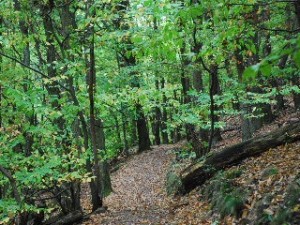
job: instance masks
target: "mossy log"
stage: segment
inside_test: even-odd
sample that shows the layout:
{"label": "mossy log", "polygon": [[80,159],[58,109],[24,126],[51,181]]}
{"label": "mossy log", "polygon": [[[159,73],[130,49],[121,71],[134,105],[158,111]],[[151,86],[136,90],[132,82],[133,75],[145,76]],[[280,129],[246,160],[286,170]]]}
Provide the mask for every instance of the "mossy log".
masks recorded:
{"label": "mossy log", "polygon": [[300,140],[300,121],[280,128],[267,134],[259,136],[224,149],[220,152],[208,155],[205,160],[198,162],[194,163],[182,171],[179,176],[182,186],[176,190],[173,194],[184,194],[189,192],[198,186],[202,184],[211,177],[219,170],[238,164],[243,160],[250,157],[258,155],[270,149],[286,143],[291,143]]}

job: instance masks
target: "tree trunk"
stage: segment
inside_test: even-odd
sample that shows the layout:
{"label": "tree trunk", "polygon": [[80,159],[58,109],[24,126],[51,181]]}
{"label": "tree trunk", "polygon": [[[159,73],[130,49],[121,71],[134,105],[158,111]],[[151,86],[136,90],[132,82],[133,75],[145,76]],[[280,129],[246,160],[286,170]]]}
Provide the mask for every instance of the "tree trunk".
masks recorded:
{"label": "tree trunk", "polygon": [[[160,133],[162,126],[162,115],[161,110],[159,106],[159,101],[156,101],[155,114],[153,126],[153,134],[155,138],[155,143],[156,145],[160,145],[161,143]],[[156,33],[158,29],[157,23],[157,19],[155,15],[153,18],[153,28]],[[158,79],[155,80],[155,85],[156,89],[159,93],[160,90],[160,88],[159,84],[160,84]],[[155,71],[155,76],[158,77],[158,70]]]}
{"label": "tree trunk", "polygon": [[210,74],[211,78],[210,93],[211,103],[210,107],[211,119],[211,136],[209,142],[209,146],[208,150],[210,151],[212,144],[213,144],[221,140],[222,140],[221,134],[219,128],[215,128],[215,123],[219,122],[219,117],[216,113],[220,108],[220,106],[215,105],[214,98],[215,95],[220,95],[221,91],[220,86],[220,82],[218,76],[218,66],[216,65],[211,65],[210,69],[211,73]]}
{"label": "tree trunk", "polygon": [[113,115],[115,122],[116,133],[117,139],[119,146],[118,146],[120,150],[122,141],[121,136],[121,134],[119,120],[117,115],[113,114]]}
{"label": "tree trunk", "polygon": [[[24,151],[26,156],[30,156],[32,151],[32,146],[34,141],[33,137],[29,132],[25,131],[23,135],[26,142],[25,141]],[[26,43],[24,48],[23,51],[23,56],[22,61],[26,66],[30,67],[30,48],[29,43],[28,41],[24,42]],[[22,18],[19,22],[20,31],[24,37],[24,40],[28,40],[29,36],[29,29],[26,23]],[[18,0],[14,0],[14,7],[17,12],[21,12],[22,11],[20,3]],[[30,123],[31,126],[34,125],[34,120],[35,116],[33,111],[32,115],[27,118]],[[24,84],[23,87],[25,94],[29,89],[28,84]],[[34,111],[33,108],[32,106],[32,110]]]}
{"label": "tree trunk", "polygon": [[143,112],[142,106],[138,103],[136,105],[137,123],[138,142],[139,152],[140,152],[151,149],[150,148],[151,142],[150,143],[149,133],[146,121],[146,119]]}
{"label": "tree trunk", "polygon": [[167,98],[165,92],[165,80],[163,77],[161,81],[161,86],[163,97],[163,104],[162,117],[161,130],[162,136],[162,140],[163,144],[168,144],[169,142],[167,128],[167,123],[168,117],[166,108],[167,106]]}
{"label": "tree trunk", "polygon": [[[199,94],[204,91],[203,82],[203,67],[201,67],[201,58],[199,57],[198,56],[194,63],[193,68],[193,87]],[[191,50],[195,55],[199,55],[201,49],[203,44],[197,40],[197,32],[199,31],[197,27],[198,23],[202,23],[202,19],[203,18],[199,17],[194,20],[193,21],[194,25],[192,37],[193,41],[193,45],[191,46]],[[208,130],[206,130],[200,127],[200,130],[195,132],[193,135],[192,141],[196,142],[191,144],[197,146],[196,154],[201,150],[199,149],[204,147],[202,146],[200,147],[198,143],[200,141],[195,139],[195,138],[199,139],[199,135],[202,142],[209,142],[209,134]],[[197,4],[197,1],[193,1],[193,4]],[[204,150],[203,148],[201,152]],[[226,67],[227,69],[227,64]],[[194,103],[197,104],[199,103]],[[202,119],[204,118],[199,118]]]}
{"label": "tree trunk", "polygon": [[[155,108],[155,114],[153,124],[153,134],[155,138],[155,143],[156,145],[160,145],[161,143],[160,133],[161,125],[161,116],[162,118],[160,107],[158,106],[159,102],[156,102],[157,106]],[[159,81],[157,80],[156,79],[155,84],[157,91],[159,91]]]}
{"label": "tree trunk", "polygon": [[131,122],[131,146],[134,145],[134,146],[138,144],[138,140],[137,127],[137,119],[133,119]]}
{"label": "tree trunk", "polygon": [[[277,89],[277,93],[275,97],[276,103],[276,109],[278,113],[284,109],[285,109],[285,102],[283,96],[279,91],[280,91],[280,83],[284,82],[280,79],[275,77],[273,77],[270,79],[270,83],[272,86],[273,87]],[[285,55],[280,61],[278,65],[278,66],[280,70],[284,69],[285,66],[288,59],[288,55]]]}
{"label": "tree trunk", "polygon": [[129,150],[128,152],[129,148],[127,138],[127,129],[126,124],[127,126],[127,120],[125,115],[124,108],[123,104],[121,102],[121,110],[122,122],[122,126],[123,140],[124,148],[124,152],[126,156],[129,156]]}
{"label": "tree trunk", "polygon": [[219,170],[241,163],[245,159],[249,157],[256,156],[270,149],[286,143],[291,143],[300,140],[300,121],[296,122],[296,123],[283,127],[264,135],[249,140],[229,147],[222,150],[221,152],[215,153],[209,156],[203,161],[193,164],[185,169],[181,172],[179,177],[181,184],[177,189],[176,194],[183,194],[188,192],[200,185],[210,178]]}
{"label": "tree trunk", "polygon": [[[94,35],[94,29],[92,25],[90,27],[91,36],[91,40],[89,45],[89,49],[88,80],[88,90],[89,100],[90,108],[89,106],[90,118],[90,126],[91,142],[94,160],[93,161],[93,173],[95,177],[95,181],[94,185],[95,189],[92,194],[93,202],[93,211],[103,206],[103,197],[102,186],[103,174],[101,174],[101,169],[99,155],[99,150],[101,150],[96,147],[99,147],[99,142],[98,138],[104,138],[102,137],[97,137],[96,123],[95,108],[95,102],[94,98],[96,87],[96,70],[95,66]],[[92,5],[92,3],[89,4]]]}
{"label": "tree trunk", "polygon": [[[173,142],[174,143],[176,143],[181,140],[181,132],[180,134],[181,129],[181,125],[176,126],[178,127],[173,128],[171,135]],[[177,96],[176,90],[173,91],[174,99],[176,101],[181,102],[179,98]],[[177,110],[174,106],[173,110],[175,114],[178,112],[178,108]],[[172,118],[172,115],[170,111],[170,118]]]}
{"label": "tree trunk", "polygon": [[[252,137],[253,133],[257,130],[262,127],[263,123],[263,118],[258,118],[256,115],[266,110],[269,118],[271,114],[270,106],[264,106],[261,104],[257,105],[251,104],[240,103],[240,108],[242,116],[242,135],[243,141],[248,139]],[[245,59],[242,52],[246,50],[251,51],[245,47],[242,43],[240,43],[241,49],[237,49],[235,53],[237,60],[237,68],[239,80],[241,82],[243,82],[243,73],[246,67],[251,66],[256,64],[260,61],[258,53],[260,52],[260,39],[259,32],[255,30],[255,34],[252,39],[253,44],[255,47],[255,52],[251,52],[250,56]],[[258,13],[259,9],[259,5],[255,5],[252,12],[251,11],[252,16],[248,18],[249,23],[256,24],[260,22]],[[245,87],[247,92],[263,92],[259,87],[253,87]],[[270,46],[267,46],[266,51],[270,51]]]}
{"label": "tree trunk", "polygon": [[[64,59],[67,59],[73,62],[75,61],[73,54],[68,54],[71,48],[70,44],[71,36],[70,34],[77,28],[75,18],[75,13],[71,9],[71,2],[65,4],[60,8],[59,12],[61,24],[61,31],[64,41],[62,42],[57,41],[61,51],[61,55],[62,55]],[[81,210],[80,199],[80,182],[71,182],[63,185],[66,190],[62,195],[62,199],[68,212],[76,210]],[[71,95],[70,101],[73,101],[73,104],[79,106],[79,103],[76,96],[76,92],[74,86],[73,77],[69,76],[67,81],[70,91],[70,97]],[[84,115],[82,112],[79,113],[82,121],[83,119],[85,124]],[[66,66],[62,69],[65,74],[69,68]],[[80,158],[81,151],[82,150],[78,149],[78,155]],[[66,144],[66,149],[68,149],[68,144]],[[74,120],[78,120],[75,117]],[[64,139],[63,142],[67,142]]]}
{"label": "tree trunk", "polygon": [[[294,92],[293,93],[293,97],[294,105],[296,109],[300,109],[300,93]],[[298,73],[294,75],[293,76],[291,80],[293,85],[298,86],[300,89],[299,75]]]}
{"label": "tree trunk", "polygon": [[[109,195],[112,191],[111,181],[110,176],[109,169],[109,165],[106,160],[100,160],[100,164],[101,180],[101,191],[103,194],[103,196],[105,196]],[[97,149],[98,149],[103,152],[106,152],[105,141],[105,135],[103,125],[103,123],[101,119],[97,119],[95,120],[96,130],[96,135],[97,139],[96,141]]]}
{"label": "tree trunk", "polygon": [[[265,123],[270,123],[274,120],[274,116],[272,110],[271,104],[269,103],[263,103],[260,108],[261,108],[263,114],[264,114],[262,118],[264,124]],[[263,49],[263,57],[266,58],[271,54],[272,49],[271,42],[270,37],[271,39],[270,31],[267,31],[260,35],[261,36],[265,36],[265,43]],[[265,7],[264,7],[262,15],[262,22],[270,22],[270,6],[268,5]],[[262,77],[260,77],[262,83],[264,82]],[[261,91],[265,92],[264,90]]]}
{"label": "tree trunk", "polygon": [[[183,104],[187,104],[191,103],[191,99],[189,95],[188,96],[188,92],[190,89],[190,80],[185,71],[186,68],[189,64],[189,62],[184,55],[185,55],[185,44],[180,50],[181,68],[181,72],[180,76],[182,88],[182,92]],[[195,129],[195,125],[190,123],[189,123],[184,124],[184,125],[186,132],[186,137],[188,141],[191,141],[193,137],[193,133]]]}

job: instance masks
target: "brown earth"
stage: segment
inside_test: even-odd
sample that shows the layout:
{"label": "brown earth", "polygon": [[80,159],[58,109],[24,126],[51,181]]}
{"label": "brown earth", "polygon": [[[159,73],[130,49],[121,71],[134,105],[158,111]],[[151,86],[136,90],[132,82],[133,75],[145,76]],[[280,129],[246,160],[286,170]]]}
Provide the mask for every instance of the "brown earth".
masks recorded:
{"label": "brown earth", "polygon": [[205,224],[211,224],[205,217],[208,205],[198,201],[199,197],[195,191],[187,196],[174,198],[166,196],[165,184],[165,180],[168,169],[171,163],[174,159],[174,155],[171,150],[180,146],[180,144],[175,145],[169,145],[153,146],[152,150],[133,156],[118,170],[112,174],[112,179],[113,193],[104,199],[104,203],[109,209],[104,213],[92,215],[88,221],[82,223],[82,225],[97,224],[127,225],[150,224],[183,224]]}

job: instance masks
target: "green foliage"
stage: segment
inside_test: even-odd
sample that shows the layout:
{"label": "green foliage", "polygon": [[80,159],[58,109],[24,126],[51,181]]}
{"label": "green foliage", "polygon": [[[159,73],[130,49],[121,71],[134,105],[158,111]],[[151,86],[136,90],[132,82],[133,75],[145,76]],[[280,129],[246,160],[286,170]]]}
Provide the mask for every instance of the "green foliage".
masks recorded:
{"label": "green foliage", "polygon": [[278,174],[278,168],[274,167],[270,167],[268,168],[267,168],[263,171],[261,177],[262,175],[262,179],[266,179],[271,176]]}
{"label": "green foliage", "polygon": [[48,209],[36,207],[34,205],[24,204],[21,206],[13,199],[1,199],[0,202],[0,213],[1,211],[0,218],[0,223],[3,224],[9,224],[12,219],[19,213],[25,212],[32,213],[39,213],[43,212],[46,214],[50,214],[54,209],[49,207]]}
{"label": "green foliage", "polygon": [[[215,114],[221,119],[215,124],[215,128],[226,128],[225,116],[237,116],[243,113],[244,118],[262,117],[264,113],[260,106],[264,104],[276,104],[275,97],[279,95],[288,96],[300,93],[299,84],[291,85],[291,80],[298,76],[300,64],[300,38],[298,33],[288,32],[269,32],[268,28],[292,28],[296,15],[287,13],[286,9],[293,7],[288,1],[268,5],[269,13],[265,11],[267,7],[259,6],[256,13],[256,1],[226,1],[222,0],[193,2],[189,1],[176,2],[170,1],[131,1],[126,10],[118,11],[121,5],[119,1],[91,1],[91,7],[87,7],[88,1],[71,1],[66,4],[74,18],[64,18],[59,1],[54,1],[53,9],[48,11],[49,1],[28,1],[20,0],[20,9],[15,8],[14,1],[2,0],[0,4],[0,50],[1,54],[0,59],[0,149],[0,164],[11,172],[16,182],[23,200],[27,198],[27,188],[34,191],[59,189],[65,183],[88,182],[95,178],[87,170],[87,162],[94,159],[91,153],[91,138],[89,125],[86,126],[88,138],[84,134],[84,124],[90,123],[90,107],[87,82],[88,78],[89,49],[92,39],[89,35],[92,26],[94,31],[96,77],[95,105],[96,119],[103,120],[103,130],[105,138],[105,147],[99,151],[99,157],[104,161],[117,157],[125,148],[132,147],[137,143],[136,130],[136,121],[138,117],[136,110],[137,102],[141,105],[147,121],[149,131],[154,130],[156,119],[156,108],[165,113],[166,122],[161,118],[158,120],[167,126],[161,128],[171,141],[179,134],[184,137],[186,124],[195,125],[195,129],[209,131],[211,127],[210,108],[211,104],[209,92],[211,75],[207,69],[214,65],[218,65],[218,78],[220,82],[220,92],[214,95],[216,109]],[[225,174],[224,182],[217,188],[224,198],[217,201],[223,206],[222,214],[234,214],[243,203],[243,197],[238,195],[226,182],[240,173]],[[7,178],[0,174],[0,185],[5,186],[7,194],[2,197],[2,203],[12,201],[12,189]],[[177,152],[178,157],[194,159],[195,155],[190,147]],[[201,72],[201,90],[196,90],[194,72]],[[183,96],[182,77],[189,81],[187,96]],[[253,106],[250,112],[244,113],[237,106],[243,104]],[[46,30],[44,23],[45,16],[51,20],[53,31]],[[283,84],[275,88],[270,81],[279,79]],[[279,67],[280,61],[288,55],[287,63],[283,67]],[[271,53],[265,53],[268,39],[271,44]],[[240,64],[244,67],[243,76],[236,70]],[[15,215],[20,208],[14,201],[10,203],[19,209],[10,211]],[[53,62],[49,62],[50,56],[49,47],[53,48]],[[74,22],[75,26],[64,27],[64,23]],[[28,52],[30,61],[26,68],[26,56]],[[46,39],[50,32],[52,41]],[[252,87],[259,88],[259,92],[254,91]],[[271,18],[264,18],[268,13]],[[202,140],[206,146],[207,140]],[[191,98],[188,102],[184,98]],[[151,134],[152,141],[155,135]]]}
{"label": "green foliage", "polygon": [[195,159],[196,157],[195,152],[193,152],[192,146],[189,144],[186,145],[182,147],[183,148],[177,149],[175,150],[176,160],[181,161],[183,159]]}
{"label": "green foliage", "polygon": [[232,215],[238,218],[240,216],[248,195],[248,191],[239,187],[234,184],[234,179],[238,177],[242,174],[242,170],[236,169],[234,170],[229,170],[225,172],[221,171],[214,176],[205,187],[203,191],[204,196],[211,202],[212,208],[218,212],[222,218],[228,215]]}

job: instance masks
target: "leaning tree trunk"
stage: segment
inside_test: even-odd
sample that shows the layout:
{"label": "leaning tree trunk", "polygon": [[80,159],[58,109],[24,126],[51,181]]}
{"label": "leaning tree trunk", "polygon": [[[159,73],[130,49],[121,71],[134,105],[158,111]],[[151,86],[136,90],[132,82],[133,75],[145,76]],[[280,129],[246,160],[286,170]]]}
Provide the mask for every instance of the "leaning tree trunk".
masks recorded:
{"label": "leaning tree trunk", "polygon": [[[220,152],[213,154],[209,156],[203,161],[197,162],[191,165],[182,171],[178,177],[179,181],[176,182],[177,186],[174,190],[174,194],[183,194],[188,192],[200,185],[213,176],[217,171],[231,166],[240,163],[245,159],[249,157],[256,156],[270,149],[286,143],[291,143],[300,140],[300,121],[299,121],[291,125],[280,128],[274,131],[259,137],[254,138],[244,142],[226,148]],[[168,183],[169,186],[173,184]]]}

